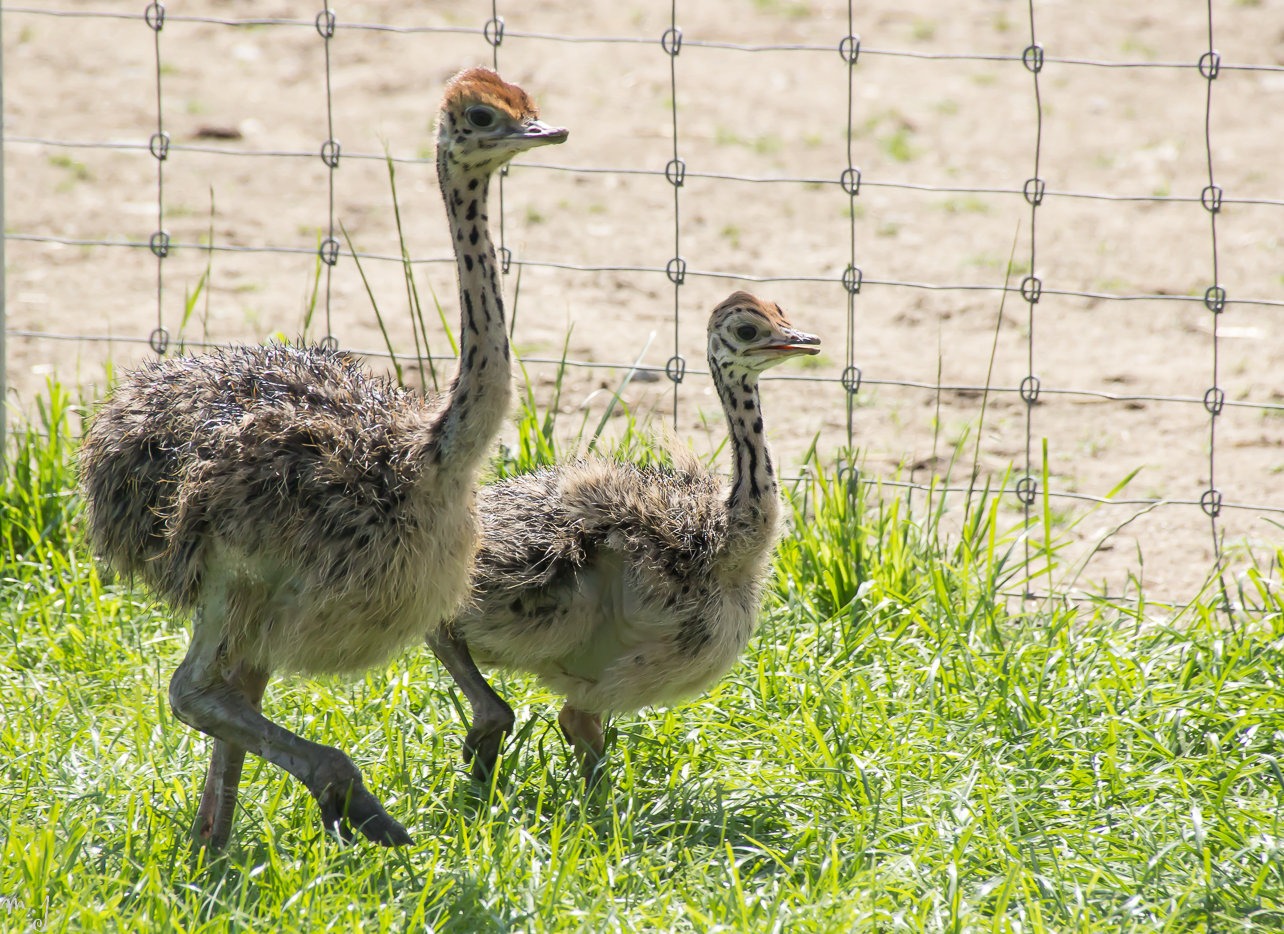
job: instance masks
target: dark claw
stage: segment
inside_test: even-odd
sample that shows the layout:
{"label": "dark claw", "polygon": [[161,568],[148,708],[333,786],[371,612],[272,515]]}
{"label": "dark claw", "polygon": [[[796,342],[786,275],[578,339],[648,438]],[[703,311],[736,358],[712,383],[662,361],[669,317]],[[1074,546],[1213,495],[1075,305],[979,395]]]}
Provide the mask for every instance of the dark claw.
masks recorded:
{"label": "dark claw", "polygon": [[465,737],[463,749],[463,761],[466,766],[471,765],[470,774],[475,781],[488,784],[495,773],[500,750],[507,733],[511,732],[511,727],[498,729],[491,727],[473,727]]}
{"label": "dark claw", "polygon": [[389,847],[413,845],[413,840],[405,829],[387,813],[377,798],[370,793],[359,780],[353,780],[346,795],[340,795],[332,786],[327,789],[318,801],[321,808],[323,824],[329,832],[336,833],[344,843],[352,843],[356,837],[353,828],[358,830],[372,842]]}

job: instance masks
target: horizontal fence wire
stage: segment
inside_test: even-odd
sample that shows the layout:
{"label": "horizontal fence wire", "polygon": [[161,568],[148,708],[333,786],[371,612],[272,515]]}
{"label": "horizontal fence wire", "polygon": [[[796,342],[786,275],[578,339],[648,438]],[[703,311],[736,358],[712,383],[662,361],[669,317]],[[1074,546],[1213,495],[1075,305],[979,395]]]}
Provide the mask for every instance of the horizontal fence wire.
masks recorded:
{"label": "horizontal fence wire", "polygon": [[[862,376],[861,386],[885,386],[976,395],[984,394],[1021,394],[1020,386],[986,386],[974,384],[954,384]],[[1203,406],[1206,401],[1201,397],[1151,394],[1124,394],[1084,389],[1041,387],[1040,394],[1082,398],[1121,403],[1144,402],[1176,403]],[[592,370],[630,370],[642,373],[664,374],[665,366],[630,362],[592,361],[563,358],[521,356],[522,362]],[[6,333],[19,337],[73,342],[77,341],[134,344],[147,344],[149,338],[137,336],[79,333],[69,334],[36,330],[8,329]],[[760,379],[764,382],[798,382],[843,385],[842,376],[766,373]],[[1224,405],[1252,410],[1284,412],[1284,402],[1260,402],[1240,400],[1226,400]],[[187,346],[210,348],[233,349],[242,345],[238,343],[184,340]],[[362,350],[346,348],[357,355],[384,358],[392,356],[388,351]],[[688,366],[686,372],[693,375],[707,376],[711,373],[703,367]],[[434,353],[433,360],[455,360],[453,355]]]}
{"label": "horizontal fence wire", "polygon": [[[326,108],[330,137],[319,151],[330,170],[330,234],[322,249],[327,275],[325,308],[327,340],[334,341],[329,312],[329,271],[342,257],[411,264],[454,264],[455,257],[403,257],[342,249],[334,239],[334,172],[339,158],[331,105],[329,43],[336,31],[470,35],[488,42],[497,68],[502,41],[513,39],[571,44],[660,45],[670,60],[673,159],[666,168],[556,165],[536,162],[513,162],[511,172],[533,171],[662,177],[674,187],[675,258],[665,266],[634,264],[583,264],[513,257],[504,245],[503,178],[500,182],[499,234],[505,272],[525,266],[588,273],[635,273],[667,276],[675,286],[674,355],[665,366],[539,357],[523,357],[523,363],[667,375],[673,384],[675,420],[679,386],[685,374],[708,375],[707,370],[686,366],[677,349],[682,287],[686,276],[749,282],[808,282],[840,285],[848,294],[847,342],[850,348],[857,310],[852,300],[866,286],[949,292],[980,292],[1019,296],[1029,304],[1028,374],[1019,387],[955,384],[863,376],[851,359],[842,376],[768,375],[763,379],[837,385],[847,392],[849,444],[852,400],[862,385],[972,394],[1020,395],[1026,405],[1026,458],[1021,483],[990,493],[1015,497],[1024,507],[1027,530],[1036,486],[1031,457],[1032,413],[1040,395],[1107,403],[1154,403],[1203,406],[1209,413],[1209,488],[1200,499],[1111,498],[1063,490],[1038,491],[1040,495],[1104,505],[1200,507],[1210,518],[1219,563],[1223,558],[1216,519],[1222,508],[1284,514],[1284,507],[1224,501],[1212,483],[1216,462],[1216,418],[1226,408],[1284,412],[1284,403],[1229,400],[1217,384],[1218,317],[1228,306],[1284,307],[1284,300],[1226,295],[1217,278],[1216,214],[1226,205],[1284,206],[1284,199],[1227,197],[1213,182],[1211,127],[1213,81],[1223,72],[1283,73],[1284,65],[1222,61],[1213,46],[1213,14],[1208,2],[1208,51],[1196,61],[1119,61],[1047,55],[1036,40],[1034,3],[1029,1],[1030,44],[1019,54],[920,51],[862,46],[853,28],[852,3],[847,3],[848,36],[836,44],[795,43],[749,44],[683,36],[677,24],[678,0],[671,1],[669,28],[663,36],[589,36],[506,29],[495,2],[484,26],[400,25],[340,20],[324,1],[316,20],[287,17],[218,17],[167,13],[159,2],[140,12],[4,7],[4,13],[68,18],[143,20],[156,36],[157,132],[150,141],[82,141],[18,135],[6,136],[3,144],[111,150],[149,154],[158,158],[158,232],[149,241],[64,237],[21,232],[5,233],[7,240],[78,246],[152,250],[157,256],[158,327],[151,336],[73,334],[6,328],[6,334],[27,339],[146,344],[163,354],[170,340],[162,319],[161,261],[178,250],[317,255],[317,249],[274,245],[172,243],[163,231],[163,163],[171,151],[236,158],[317,158],[317,151],[261,150],[171,142],[160,123],[162,26],[171,22],[239,27],[300,27],[319,31],[326,44]],[[1051,287],[1034,274],[1035,230],[1030,230],[1031,274],[1019,285],[915,282],[864,275],[858,266],[853,212],[851,263],[842,275],[760,275],[688,268],[680,253],[680,187],[690,179],[749,184],[840,186],[853,200],[861,187],[945,194],[1020,196],[1030,204],[1032,222],[1047,198],[1154,204],[1202,204],[1212,219],[1213,283],[1204,294],[1124,294]],[[851,162],[851,80],[857,61],[867,56],[935,61],[1019,63],[1032,74],[1040,132],[1034,148],[1034,175],[1023,188],[937,185],[863,178]],[[750,53],[783,52],[839,54],[848,69],[848,169],[836,177],[756,176],[687,169],[679,153],[677,101],[679,51],[690,48]],[[1040,69],[1050,63],[1094,68],[1195,71],[1208,86],[1205,126],[1209,184],[1199,196],[1050,190],[1039,176],[1042,115],[1038,85]],[[1035,375],[1033,333],[1035,306],[1043,295],[1121,302],[1173,302],[1203,305],[1213,312],[1213,388],[1203,397],[1120,393],[1040,386]],[[965,488],[867,476],[852,469],[848,482],[943,494],[976,492]],[[435,159],[344,151],[343,158],[431,166]],[[236,346],[228,343],[184,340],[178,336],[175,346],[206,348]],[[365,357],[388,358],[389,351],[352,350]],[[434,360],[454,360],[450,355],[434,354]],[[1014,596],[1039,598],[1028,591]]]}
{"label": "horizontal fence wire", "polygon": [[[859,55],[866,56],[948,61],[1022,62],[1022,55],[1002,54],[933,52],[860,46]],[[802,43],[748,44],[711,40],[690,39],[683,37],[683,46],[754,53],[786,51],[835,53],[839,46]],[[484,36],[484,29],[476,27],[436,25],[404,26],[389,24],[337,20],[337,29],[405,34],[450,34]],[[167,14],[166,21],[219,25],[244,28],[274,26],[314,27],[314,20],[280,17],[217,17]],[[504,37],[567,43],[652,45],[658,41],[655,36],[586,36],[523,31],[505,29]],[[1117,69],[1199,70],[1198,63],[1175,61],[1124,61],[1046,56],[1044,62],[1081,66]],[[144,14],[90,10],[67,10],[6,6],[5,12],[68,18],[142,19]],[[1221,70],[1253,72],[1284,72],[1284,66],[1271,64],[1222,63]]]}
{"label": "horizontal fence wire", "polygon": [[[861,177],[861,187],[916,191],[944,194],[987,194],[1025,196],[1021,188],[945,186],[873,180]],[[1124,194],[1070,191],[1046,189],[1043,197],[1143,203],[1201,203],[1200,196]],[[843,186],[842,178],[749,176],[687,169],[684,177],[761,184],[786,184]],[[4,138],[4,144],[36,144],[62,148],[103,149],[148,153],[148,142],[99,142],[63,140],[34,137],[9,136]],[[228,156],[316,159],[317,152],[280,150],[254,150],[172,143],[168,147],[171,152],[187,152]],[[664,170],[640,168],[571,166],[513,161],[509,170],[530,169],[583,174],[628,175],[664,177]],[[391,160],[395,164],[434,166],[434,159],[345,151],[342,158],[383,162]],[[1272,199],[1222,197],[1221,204],[1263,205],[1284,207],[1284,200]]]}
{"label": "horizontal fence wire", "polygon": [[[560,358],[518,355],[517,359],[523,365],[531,364],[599,369],[617,369],[645,373],[664,374],[665,367],[633,363],[586,362]],[[1200,505],[1199,500],[1104,497],[1070,491],[1048,490],[1050,497],[1090,502],[1102,505]],[[978,493],[984,487],[955,487],[939,484],[931,485],[881,477],[867,477],[861,473],[853,482],[874,486],[882,485],[902,489],[939,493]],[[16,336],[68,341],[91,341],[141,345],[149,345],[149,338],[108,335],[60,334],[12,329],[8,333]],[[945,391],[953,389],[982,391],[986,387],[952,386],[889,380],[863,380],[868,383]],[[206,349],[234,349],[242,345],[228,342],[176,339],[173,346]],[[780,376],[765,374],[761,381],[799,381],[841,384],[841,379],[831,377]],[[1284,514],[1284,507],[1231,502],[1224,502],[1222,507]],[[365,357],[388,359],[394,356],[386,350],[345,348],[349,353]],[[780,474],[781,482],[804,482],[814,478],[809,474]],[[1175,397],[1158,397],[1157,401],[1203,403],[1202,399]],[[433,362],[456,361],[456,354],[433,353]],[[1019,387],[989,387],[989,393],[1020,393]],[[994,495],[1016,494],[1017,487],[987,490]],[[1044,389],[1040,392],[1093,395],[1098,393]],[[707,370],[689,368],[688,374],[709,375]],[[412,369],[417,365],[413,361],[402,365]],[[1284,409],[1283,404],[1269,408]]]}
{"label": "horizontal fence wire", "polygon": [[[1021,294],[1020,286],[964,283],[944,284],[887,279],[862,276],[862,286],[880,286],[942,292],[977,292]],[[1070,289],[1058,289],[1044,286],[1040,294],[1124,302],[1148,301],[1205,304],[1205,295],[1182,295],[1163,293],[1124,294]],[[810,282],[843,285],[842,276],[806,275],[755,275],[728,271],[689,269],[684,274],[690,277],[765,283],[782,282]],[[591,273],[613,272],[670,275],[665,266],[580,264],[514,258],[510,262],[513,267],[525,266]],[[169,244],[170,254],[180,250],[244,253],[316,254],[315,247],[255,246],[216,243],[212,245],[174,241]],[[5,238],[12,241],[45,242],[69,246],[93,246],[150,249],[149,241],[110,240],[10,233]],[[454,256],[403,258],[399,256],[339,249],[337,255],[376,261],[415,264],[454,264]],[[1284,307],[1284,300],[1252,298],[1226,298],[1222,304],[1264,307]]]}

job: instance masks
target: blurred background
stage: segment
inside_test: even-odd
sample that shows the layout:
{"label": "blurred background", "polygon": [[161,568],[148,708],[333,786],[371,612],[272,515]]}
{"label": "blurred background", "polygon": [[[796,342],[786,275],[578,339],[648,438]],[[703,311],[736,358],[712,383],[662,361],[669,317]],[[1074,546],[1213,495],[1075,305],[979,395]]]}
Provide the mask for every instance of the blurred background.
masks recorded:
{"label": "blurred background", "polygon": [[[858,3],[848,4],[754,0],[648,3],[339,3],[329,49],[313,23],[323,5],[277,0],[197,0],[169,4],[159,34],[143,20],[143,5],[53,0],[3,10],[8,396],[12,411],[26,412],[51,378],[101,393],[108,371],[144,360],[158,319],[157,258],[144,246],[157,228],[157,161],[147,148],[160,116],[172,142],[164,166],[163,224],[173,242],[164,266],[159,318],[173,344],[291,339],[326,335],[326,273],[316,249],[330,231],[330,189],[341,255],[330,273],[329,323],[339,343],[390,366],[372,302],[337,224],[351,236],[408,382],[432,390],[432,375],[418,371],[386,153],[393,155],[404,239],[424,307],[429,352],[446,356],[457,309],[454,274],[432,159],[434,118],[444,80],[464,66],[492,63],[537,99],[547,120],[572,130],[565,146],[534,151],[504,179],[502,241],[514,259],[504,283],[515,312],[514,338],[539,406],[549,405],[561,356],[597,367],[570,367],[558,402],[565,431],[594,426],[638,353],[647,367],[623,393],[634,418],[673,421],[675,385],[661,372],[676,348],[691,370],[677,390],[677,433],[704,455],[718,451],[725,429],[703,366],[707,312],[736,287],[780,303],[800,328],[822,335],[825,353],[776,371],[764,390],[765,422],[785,474],[795,476],[808,449],[832,465],[851,439],[864,479],[966,487],[975,458],[982,480],[1014,486],[1026,467],[1027,431],[1036,476],[1046,438],[1050,491],[1101,498],[1136,470],[1116,506],[1053,496],[1050,516],[1084,558],[1112,528],[1125,525],[1092,556],[1077,587],[1182,600],[1198,590],[1215,558],[1211,521],[1197,503],[1210,484],[1210,416],[1201,401],[1214,380],[1214,317],[1202,300],[1214,277],[1210,214],[1198,201],[1212,171],[1225,196],[1217,220],[1217,278],[1230,300],[1217,320],[1217,383],[1230,403],[1217,418],[1214,483],[1226,502],[1215,527],[1233,567],[1269,562],[1284,511],[1284,338],[1274,322],[1284,310],[1284,169],[1284,2],[1213,2],[1214,43],[1222,67],[1210,82],[1195,65],[1209,48],[1209,8],[1195,3],[1048,1],[1033,4],[1035,38],[1046,56],[1037,80],[1020,58],[1031,42],[1031,6],[1013,1]],[[1036,172],[1046,185],[1034,233],[1023,186]],[[674,154],[674,122],[687,178],[677,193],[662,173]],[[863,381],[854,397],[840,384],[849,342]],[[1044,288],[1037,305],[1003,289],[1033,274]],[[675,227],[688,275],[677,289],[663,270],[675,255]],[[343,149],[333,172],[319,156],[330,123]],[[659,41],[674,15],[684,41],[672,60]],[[841,280],[854,252],[864,282],[851,299]],[[1043,389],[1032,408],[1014,390],[1032,371]],[[855,199],[839,184],[850,154],[862,180]],[[861,39],[854,68],[838,51],[849,31]],[[505,24],[497,47],[483,33],[495,16]],[[1013,493],[1002,504],[1011,523],[1024,518]],[[985,424],[975,447],[990,362]]]}

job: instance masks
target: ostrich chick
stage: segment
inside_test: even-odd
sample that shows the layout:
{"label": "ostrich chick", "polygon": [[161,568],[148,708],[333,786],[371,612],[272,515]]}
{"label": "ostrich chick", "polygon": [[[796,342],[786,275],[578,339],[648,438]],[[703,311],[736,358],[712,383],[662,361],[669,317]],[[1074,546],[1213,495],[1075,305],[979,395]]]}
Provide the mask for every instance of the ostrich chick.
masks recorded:
{"label": "ostrich chick", "polygon": [[512,730],[514,713],[484,679],[474,663],[530,672],[567,699],[558,721],[590,781],[604,752],[603,714],[627,712],[701,693],[735,664],[753,630],[781,509],[776,480],[766,442],[758,388],[760,373],[794,355],[818,353],[819,338],[795,330],[777,305],[737,291],[713,310],[708,325],[708,363],[727,418],[734,458],[730,490],[686,451],[674,450],[674,467],[640,467],[594,458],[501,482],[477,491],[481,533],[470,601],[449,626],[428,636],[430,645],[468,697],[474,712],[463,755],[478,780],[491,775],[504,734]]}
{"label": "ostrich chick", "polygon": [[299,778],[318,802],[325,827],[351,840],[354,827],[380,845],[409,845],[410,837],[364,786],[360,771],[341,750],[302,739],[260,713],[262,694],[273,670],[324,673],[352,672],[380,663],[452,614],[465,594],[477,530],[473,501],[475,474],[506,413],[510,397],[509,353],[494,250],[487,229],[487,193],[490,176],[521,150],[565,140],[568,131],[543,124],[527,95],[486,68],[461,72],[449,83],[437,122],[437,170],[456,254],[461,313],[459,363],[449,390],[431,403],[370,374],[349,354],[317,347],[252,347],[147,363],[123,381],[94,417],[81,454],[92,543],[118,572],[138,576],[173,609],[193,613],[193,639],[169,686],[170,707],[181,721],[215,738],[211,761],[193,829],[196,843],[218,850],[228,841],[245,752],[262,756]]}

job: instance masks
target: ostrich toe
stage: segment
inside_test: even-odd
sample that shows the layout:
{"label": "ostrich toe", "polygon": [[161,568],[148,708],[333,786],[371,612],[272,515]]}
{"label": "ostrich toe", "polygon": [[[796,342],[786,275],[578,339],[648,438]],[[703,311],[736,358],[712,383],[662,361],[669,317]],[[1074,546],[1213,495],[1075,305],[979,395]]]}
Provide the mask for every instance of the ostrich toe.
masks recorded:
{"label": "ostrich toe", "polygon": [[372,842],[387,847],[413,846],[413,840],[403,826],[390,816],[376,797],[368,791],[358,775],[346,784],[329,784],[316,796],[325,828],[349,844],[355,839],[354,829],[359,831]]}

